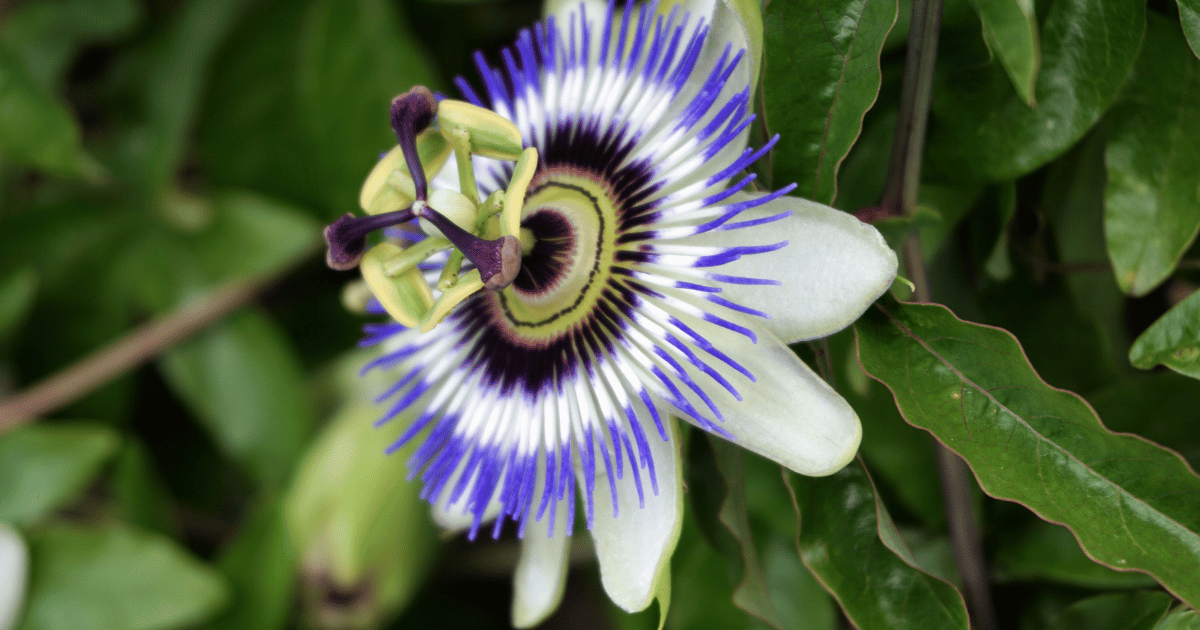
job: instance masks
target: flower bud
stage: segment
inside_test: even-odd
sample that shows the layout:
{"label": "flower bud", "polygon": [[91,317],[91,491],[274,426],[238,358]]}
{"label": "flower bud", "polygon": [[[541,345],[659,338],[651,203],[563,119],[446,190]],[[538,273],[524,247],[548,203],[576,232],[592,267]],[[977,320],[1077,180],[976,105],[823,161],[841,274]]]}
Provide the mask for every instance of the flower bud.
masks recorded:
{"label": "flower bud", "polygon": [[301,566],[305,609],[309,624],[317,628],[377,628],[399,612],[422,582],[437,540],[417,483],[407,480],[407,451],[384,454],[395,434],[373,426],[379,412],[369,406],[345,409],[332,420],[302,460],[285,503],[285,520]]}

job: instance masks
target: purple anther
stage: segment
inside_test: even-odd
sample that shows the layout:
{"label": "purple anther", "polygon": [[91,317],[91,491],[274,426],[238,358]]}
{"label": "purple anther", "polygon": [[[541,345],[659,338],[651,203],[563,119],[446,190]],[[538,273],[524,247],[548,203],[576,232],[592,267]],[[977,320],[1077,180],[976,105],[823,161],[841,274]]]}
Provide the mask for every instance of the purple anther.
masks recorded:
{"label": "purple anther", "polygon": [[438,103],[431,91],[423,86],[415,86],[407,92],[394,98],[391,105],[391,125],[398,141],[413,181],[417,200],[423,201],[427,200],[427,181],[416,146],[416,136],[431,125],[437,112]]}
{"label": "purple anther", "polygon": [[328,247],[327,256],[327,264],[330,268],[340,271],[350,270],[358,265],[366,250],[366,236],[376,230],[411,221],[415,216],[410,207],[401,210],[356,218],[353,214],[346,214],[325,228],[324,235]]}

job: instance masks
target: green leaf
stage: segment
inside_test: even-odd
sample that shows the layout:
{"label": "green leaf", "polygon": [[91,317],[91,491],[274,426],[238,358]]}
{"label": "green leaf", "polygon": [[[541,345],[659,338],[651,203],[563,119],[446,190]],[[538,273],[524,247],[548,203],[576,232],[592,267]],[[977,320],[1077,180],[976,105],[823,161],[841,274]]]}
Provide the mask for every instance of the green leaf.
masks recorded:
{"label": "green leaf", "polygon": [[1036,519],[1021,531],[1008,531],[993,556],[992,565],[999,581],[1044,581],[1096,589],[1153,587],[1156,583],[1149,576],[1134,572],[1119,572],[1092,561],[1081,550],[1078,543],[1067,528]]}
{"label": "green leaf", "polygon": [[407,478],[407,460],[417,445],[416,441],[393,453],[384,452],[396,440],[396,432],[374,426],[381,412],[372,405],[362,406],[362,391],[359,406],[341,409],[312,443],[299,466],[284,500],[283,514],[295,555],[304,567],[305,593],[310,613],[336,612],[345,594],[372,593],[364,609],[352,611],[355,616],[375,622],[389,617],[406,605],[422,582],[438,544],[417,481]]}
{"label": "green leaf", "polygon": [[186,237],[186,241],[214,282],[240,277],[252,277],[277,273],[315,251],[320,240],[321,226],[309,216],[290,205],[252,193],[232,191],[215,194],[212,200],[213,221],[203,232],[193,237]]}
{"label": "green leaf", "polygon": [[303,449],[314,424],[312,411],[307,399],[304,377],[293,349],[281,332],[264,314],[245,309],[219,325],[172,349],[160,359],[159,366],[168,383],[188,405],[227,453],[242,463],[259,482],[275,488],[281,487]]}
{"label": "green leaf", "polygon": [[1200,584],[1194,579],[1200,566],[1200,508],[1193,499],[1200,490],[1200,480],[1177,455],[1137,437],[1110,433],[1079,396],[1047,386],[1029,365],[1017,340],[1003,330],[962,321],[941,305],[901,304],[885,297],[855,324],[863,369],[889,387],[907,421],[930,432],[969,463],[985,492],[995,497],[1021,503],[1047,520],[1069,526],[1090,557],[1116,569],[1145,571],[1186,602],[1200,602]]}
{"label": "green leaf", "polygon": [[1200,145],[1192,140],[1200,135],[1200,61],[1190,52],[1175,26],[1165,19],[1151,13],[1145,44],[1126,92],[1108,116],[1108,144],[1106,152],[1108,175],[1105,209],[1105,236],[1117,281],[1123,291],[1138,296],[1146,294],[1168,277],[1200,230]]}
{"label": "green leaf", "polygon": [[747,482],[743,469],[743,451],[726,441],[704,436],[693,435],[689,443],[689,488],[696,488],[691,497],[705,533],[726,558],[736,584],[731,599],[737,607],[774,628],[784,628],[771,598],[751,528],[746,496]]}
{"label": "green leaf", "polygon": [[101,172],[100,167],[82,149],[79,128],[65,104],[42,89],[28,73],[17,55],[0,40],[0,153],[18,163],[35,167],[60,176],[99,179]]}
{"label": "green leaf", "polygon": [[217,51],[247,3],[240,0],[195,0],[184,5],[176,21],[162,36],[142,52],[149,57],[150,65],[142,96],[146,119],[150,131],[149,140],[153,145],[145,159],[151,170],[150,185],[155,188],[165,185],[173,179],[179,167],[192,125],[208,80],[212,61]]}
{"label": "green leaf", "polygon": [[1061,610],[1061,622],[1064,629],[1086,628],[1090,630],[1154,630],[1170,608],[1172,601],[1170,596],[1162,592],[1143,591],[1137,592],[1099,595],[1079,601]]}
{"label": "green leaf", "polygon": [[1048,275],[1039,280],[1024,270],[1005,283],[986,283],[980,291],[979,308],[986,315],[986,323],[1004,328],[1021,340],[1028,360],[1045,381],[1056,387],[1078,391],[1088,391],[1107,385],[1118,377],[1116,367],[1106,363],[1098,332],[1072,300],[1061,274]]}
{"label": "green leaf", "polygon": [[1200,614],[1193,610],[1181,609],[1170,612],[1153,630],[1200,630]]}
{"label": "green leaf", "polygon": [[0,522],[28,525],[38,522],[50,511],[69,502],[77,496],[97,474],[102,466],[117,450],[120,441],[115,431],[103,425],[88,423],[59,423],[30,424],[0,436]]}
{"label": "green leaf", "polygon": [[934,445],[928,434],[904,422],[887,388],[866,376],[857,360],[852,331],[848,329],[829,337],[832,359],[843,357],[846,387],[841,379],[833,385],[851,405],[863,424],[863,435],[860,452],[877,486],[883,488],[885,496],[894,497],[929,530],[938,531],[945,529],[945,513]]}
{"label": "green leaf", "polygon": [[33,0],[19,3],[6,17],[0,32],[22,59],[30,74],[42,89],[53,90],[57,86],[80,49],[85,45],[111,40],[131,31],[141,15],[141,5],[133,0]]}
{"label": "green leaf", "polygon": [[1200,0],[1177,0],[1181,23],[1183,31],[1186,36],[1189,46],[1196,55],[1200,58]]}
{"label": "green leaf", "polygon": [[110,524],[96,528],[62,525],[52,526],[34,539],[31,546],[31,579],[26,611],[18,630],[162,630],[190,626],[219,610],[227,598],[226,586],[218,574],[192,557],[167,538],[119,524]]}
{"label": "green leaf", "polygon": [[983,26],[984,39],[1007,73],[1022,100],[1031,107],[1037,106],[1034,90],[1041,61],[1037,22],[1032,0],[971,0]]}
{"label": "green leaf", "polygon": [[1200,379],[1200,291],[1196,291],[1181,303],[1174,306],[1136,339],[1129,352],[1129,360],[1136,368],[1149,369],[1160,363],[1181,374]]}
{"label": "green leaf", "polygon": [[1145,3],[1140,0],[1057,0],[1051,4],[1041,32],[1042,63],[1035,92],[1039,106],[1033,110],[1018,96],[1001,64],[989,62],[989,54],[979,37],[952,31],[943,34],[932,101],[927,146],[927,177],[937,181],[1006,181],[1032,171],[1064,152],[1085,134],[1117,96],[1135,60],[1144,31]]}
{"label": "green leaf", "polygon": [[[768,627],[749,616],[732,603],[730,595],[733,585],[729,575],[726,558],[710,546],[698,529],[697,519],[685,517],[677,546],[671,561],[673,598],[666,625],[667,630],[705,630],[712,628],[735,630],[759,630]],[[657,623],[646,623],[643,627],[648,630],[657,627]],[[623,611],[619,612],[622,617],[630,617]],[[638,617],[649,616],[644,612]]]}
{"label": "green leaf", "polygon": [[356,209],[357,190],[378,156],[396,143],[387,118],[391,98],[418,83],[437,87],[426,56],[391,4],[382,0],[308,0],[304,3],[285,0],[263,3],[247,14],[217,63],[203,130],[206,169],[218,183],[264,191],[276,197],[317,207],[325,218]]}
{"label": "green leaf", "polygon": [[861,630],[918,628],[924,630],[955,628],[966,630],[968,623],[966,608],[961,596],[953,586],[917,568],[915,560],[904,545],[861,462],[856,460],[839,472],[825,478],[810,478],[792,474],[788,475],[800,521],[798,546],[802,560],[837,600],[852,623]]}
{"label": "green leaf", "polygon": [[297,104],[301,125],[319,150],[312,156],[329,175],[329,203],[349,209],[366,175],[378,159],[378,155],[396,143],[388,114],[392,97],[416,84],[430,85],[434,80],[428,61],[416,45],[416,38],[401,24],[392,4],[384,0],[312,0],[305,13],[297,59],[298,99]]}
{"label": "green leaf", "polygon": [[[743,625],[780,628],[788,630],[834,630],[836,613],[833,601],[801,561],[795,546],[797,518],[780,466],[775,462],[750,454],[726,441],[693,432],[688,444],[687,480],[692,517],[708,541],[726,560],[717,583],[700,588],[724,588],[723,603],[732,604],[749,615]],[[682,573],[695,569],[675,563],[674,570],[675,591],[687,607],[690,598],[681,593],[691,587]],[[713,606],[700,604],[700,615],[694,624],[704,628],[703,614]],[[676,553],[692,553],[690,546]],[[711,548],[704,544],[705,552],[711,553]]]}
{"label": "green leaf", "polygon": [[836,0],[832,2],[798,0],[768,3],[764,16],[766,51],[763,86],[767,124],[770,132],[782,135],[773,153],[772,177],[776,187],[793,182],[799,183],[795,194],[828,204],[835,198],[837,169],[860,134],[864,113],[874,104],[881,85],[879,57],[884,41],[897,16],[896,0]]}
{"label": "green leaf", "polygon": [[1103,263],[1107,258],[1104,234],[1104,192],[1106,173],[1104,162],[1105,133],[1099,128],[1091,133],[1063,158],[1052,165],[1047,173],[1042,205],[1049,213],[1049,221],[1060,262],[1080,268],[1078,272],[1063,274],[1063,280],[1080,314],[1089,322],[1104,353],[1104,365],[1115,374],[1129,371],[1126,364],[1129,342],[1124,320],[1125,296],[1118,287],[1109,267]]}
{"label": "green leaf", "polygon": [[1200,390],[1194,380],[1169,372],[1164,371],[1156,374],[1140,374],[1088,394],[1087,399],[1109,428],[1117,432],[1136,433],[1177,451],[1196,469],[1200,467],[1200,423],[1195,422],[1195,410],[1200,408]]}
{"label": "green leaf", "polygon": [[[279,199],[320,208],[325,202],[326,175],[312,157],[318,153],[300,127],[296,102],[296,48],[306,3],[288,0],[258,3],[247,11],[218,56],[213,68],[207,99],[201,111],[200,150],[205,172],[216,185],[252,189]],[[351,91],[345,98],[354,99],[358,93]]]}
{"label": "green leaf", "polygon": [[276,630],[284,627],[292,613],[298,568],[286,530],[282,513],[282,501],[276,498],[261,499],[252,507],[242,529],[217,560],[217,568],[226,576],[233,588],[231,607],[204,627],[208,630]]}
{"label": "green leaf", "polygon": [[885,74],[885,83],[879,98],[879,106],[872,109],[864,119],[863,130],[837,170],[837,194],[832,206],[848,212],[855,212],[861,209],[878,205],[885,187],[897,117],[896,107],[888,107],[888,96],[896,97],[888,87],[888,78]]}
{"label": "green leaf", "polygon": [[38,285],[38,274],[34,268],[24,267],[0,278],[0,351],[7,348],[32,308]]}
{"label": "green leaf", "polygon": [[[113,292],[122,292],[127,300],[157,313],[173,309],[230,281],[259,279],[279,273],[315,252],[320,228],[315,221],[287,204],[246,192],[224,191],[207,200],[180,194],[164,196],[163,205],[180,207],[167,212],[177,217],[175,226],[165,226],[157,222],[136,227],[112,265]],[[180,222],[191,222],[191,226],[185,229]]]}
{"label": "green leaf", "polygon": [[177,531],[174,521],[172,497],[154,466],[144,444],[135,438],[128,438],[115,462],[111,483],[114,502],[118,512],[125,522],[167,535],[175,535]]}
{"label": "green leaf", "polygon": [[989,209],[995,211],[988,214],[987,219],[991,219],[983,230],[976,230],[975,235],[982,236],[983,241],[978,251],[988,252],[986,257],[982,262],[982,269],[987,276],[998,281],[1009,280],[1013,275],[1012,262],[1009,256],[1009,227],[1015,214],[1017,205],[1017,194],[1015,182],[998,185],[986,195],[991,202]]}

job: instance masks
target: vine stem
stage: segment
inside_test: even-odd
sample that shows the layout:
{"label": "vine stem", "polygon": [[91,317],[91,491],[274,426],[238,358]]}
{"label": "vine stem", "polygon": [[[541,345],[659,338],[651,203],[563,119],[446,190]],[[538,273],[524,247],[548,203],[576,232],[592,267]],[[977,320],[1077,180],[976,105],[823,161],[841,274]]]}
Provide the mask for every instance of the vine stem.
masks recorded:
{"label": "vine stem", "polygon": [[[881,216],[900,216],[911,213],[916,206],[942,10],[942,0],[914,0],[897,125],[885,190],[879,209]],[[981,530],[973,509],[971,472],[963,460],[940,444],[936,444],[936,451],[943,497],[955,560],[961,579],[965,598],[975,629],[996,630],[998,626],[991,594],[989,575],[983,551]],[[919,302],[932,302],[932,292],[918,234],[914,231],[905,243],[902,252],[906,271],[914,285],[914,299]]]}
{"label": "vine stem", "polygon": [[52,375],[15,396],[0,400],[0,435],[34,421],[38,417],[66,405],[140,365],[247,304],[279,276],[267,276],[254,279],[243,279],[225,284],[202,298],[189,303],[162,317],[143,324],[107,346]]}

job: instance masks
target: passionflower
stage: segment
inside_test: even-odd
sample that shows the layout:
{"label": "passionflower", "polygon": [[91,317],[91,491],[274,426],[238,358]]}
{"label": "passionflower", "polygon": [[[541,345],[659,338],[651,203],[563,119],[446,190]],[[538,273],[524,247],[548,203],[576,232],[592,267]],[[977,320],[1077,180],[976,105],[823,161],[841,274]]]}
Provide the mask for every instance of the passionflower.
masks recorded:
{"label": "passionflower", "polygon": [[[382,352],[366,369],[390,370],[396,383],[378,399],[390,406],[377,424],[402,427],[392,449],[418,441],[409,465],[440,524],[476,535],[484,526],[497,536],[506,522],[515,522],[522,550],[515,577],[514,625],[533,626],[557,607],[565,580],[568,539],[578,509],[595,543],[603,585],[614,602],[630,612],[646,608],[657,592],[680,529],[682,508],[677,417],[806,475],[831,475],[855,456],[862,429],[852,408],[795,356],[786,344],[831,334],[851,323],[891,284],[898,263],[878,231],[832,208],[787,195],[795,185],[772,192],[755,191],[747,169],[776,143],[747,149],[752,69],[727,7],[718,1],[711,16],[649,5],[599,8],[585,3],[571,7],[521,33],[496,66],[476,54],[482,89],[458,78],[463,101],[439,100],[422,88],[394,100],[391,120],[400,144],[370,173],[360,200],[369,217],[345,217],[327,229],[331,266],[360,268],[377,304],[396,321],[369,327],[365,345],[380,344]],[[389,237],[368,250],[366,234],[382,227]]]}

